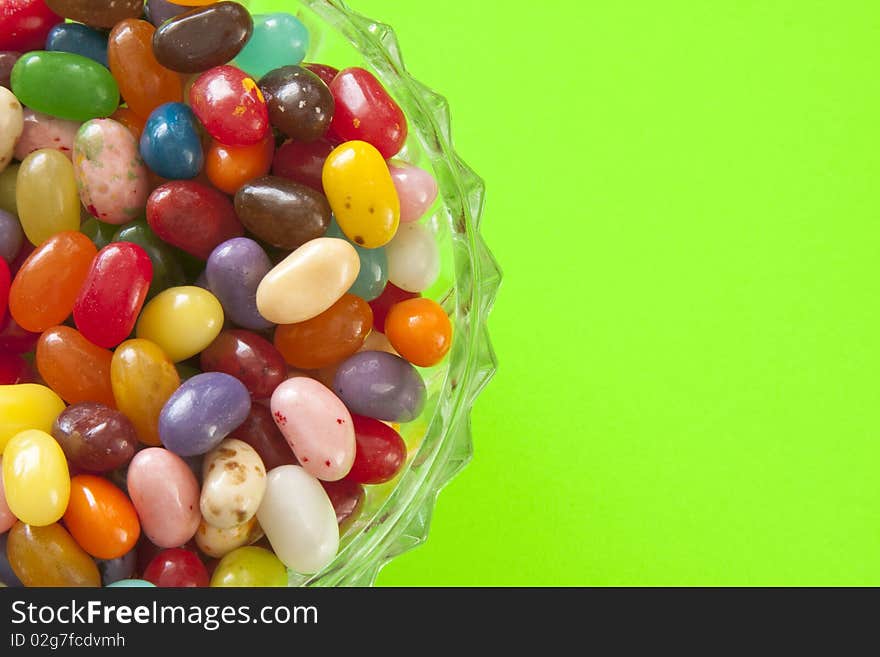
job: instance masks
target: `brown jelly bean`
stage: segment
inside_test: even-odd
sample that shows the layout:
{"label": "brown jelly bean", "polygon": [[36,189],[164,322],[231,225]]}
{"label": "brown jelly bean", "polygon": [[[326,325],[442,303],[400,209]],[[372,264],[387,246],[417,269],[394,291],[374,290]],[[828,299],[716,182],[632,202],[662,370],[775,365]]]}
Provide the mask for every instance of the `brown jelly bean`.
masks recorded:
{"label": "brown jelly bean", "polygon": [[111,28],[119,22],[128,18],[140,18],[144,10],[144,0],[46,0],[46,4],[58,15],[89,25],[97,27]]}
{"label": "brown jelly bean", "polygon": [[52,428],[52,434],[72,464],[87,472],[106,472],[118,468],[129,462],[134,455],[138,442],[137,435],[131,422],[120,412],[96,402],[81,402],[70,406],[57,417]]}
{"label": "brown jelly bean", "polygon": [[266,100],[271,124],[289,137],[302,142],[311,142],[325,135],[334,112],[334,98],[326,84],[314,72],[299,66],[285,66],[269,72],[259,80],[259,86]]}

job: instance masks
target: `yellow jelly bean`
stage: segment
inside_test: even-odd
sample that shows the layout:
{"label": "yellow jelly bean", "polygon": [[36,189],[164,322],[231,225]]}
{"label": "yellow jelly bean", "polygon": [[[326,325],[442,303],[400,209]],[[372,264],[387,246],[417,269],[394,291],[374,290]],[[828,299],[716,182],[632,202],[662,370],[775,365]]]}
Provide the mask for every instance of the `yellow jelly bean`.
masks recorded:
{"label": "yellow jelly bean", "polygon": [[161,409],[170,396],[180,385],[180,378],[172,362],[155,343],[144,339],[132,339],[119,345],[113,355],[110,371],[111,384],[117,407],[133,424],[142,443],[156,447],[161,444],[158,429],[158,420]]}
{"label": "yellow jelly bean", "polygon": [[3,457],[3,482],[6,501],[10,510],[22,522],[35,526],[46,526],[56,522],[64,515],[70,496],[70,477],[64,452],[52,436],[42,430],[27,430],[16,435],[7,444]]}
{"label": "yellow jelly bean", "polygon": [[203,351],[217,336],[222,328],[224,320],[222,306],[215,296],[206,290],[193,286],[183,286],[166,289],[152,299],[144,308],[136,328],[136,336],[154,342],[174,362],[185,360]]}
{"label": "yellow jelly bean", "polygon": [[388,166],[377,149],[364,141],[351,141],[342,144],[332,151],[325,161],[322,172],[323,184],[327,198],[342,230],[349,239],[361,247],[378,248],[389,242],[397,232],[400,216],[400,202]]}
{"label": "yellow jelly bean", "polygon": [[57,233],[64,231],[77,231],[80,225],[80,199],[76,184],[73,164],[63,153],[53,149],[40,149],[27,156],[19,168],[16,181],[16,200],[19,218],[26,236],[31,243],[38,246]]}
{"label": "yellow jelly bean", "polygon": [[12,570],[26,587],[99,587],[101,583],[100,573],[94,560],[80,547],[69,533],[60,524],[53,524],[43,527],[38,527],[18,522],[9,532],[7,546],[7,556]]}
{"label": "yellow jelly bean", "polygon": [[11,164],[0,173],[0,209],[13,214],[17,215],[17,208],[15,194],[17,177],[20,166],[19,164]]}
{"label": "yellow jelly bean", "polygon": [[0,455],[4,452],[6,445],[13,436],[28,429],[38,429],[49,433],[55,418],[65,409],[65,404],[57,394],[46,386],[28,383],[15,385],[0,385]]}

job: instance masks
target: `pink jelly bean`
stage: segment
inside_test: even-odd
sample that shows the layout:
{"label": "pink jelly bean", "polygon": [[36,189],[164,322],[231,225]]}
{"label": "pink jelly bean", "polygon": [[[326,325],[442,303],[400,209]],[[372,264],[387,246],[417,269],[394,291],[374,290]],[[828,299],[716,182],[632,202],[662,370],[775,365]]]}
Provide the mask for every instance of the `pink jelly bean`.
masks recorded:
{"label": "pink jelly bean", "polygon": [[37,112],[26,107],[23,112],[23,132],[15,146],[14,155],[15,159],[22,161],[28,155],[37,150],[46,148],[58,150],[65,154],[68,158],[72,158],[74,139],[81,124],[77,122],[61,119]]}
{"label": "pink jelly bean", "polygon": [[438,193],[438,187],[435,179],[430,173],[416,166],[393,160],[389,164],[389,170],[400,201],[400,221],[404,223],[419,220],[436,200]]}

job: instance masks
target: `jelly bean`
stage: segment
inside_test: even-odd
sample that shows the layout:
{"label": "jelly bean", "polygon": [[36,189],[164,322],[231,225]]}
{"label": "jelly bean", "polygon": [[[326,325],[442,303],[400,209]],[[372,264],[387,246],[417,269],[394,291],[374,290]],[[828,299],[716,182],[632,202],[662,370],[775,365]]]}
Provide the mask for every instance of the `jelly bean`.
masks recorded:
{"label": "jelly bean", "polygon": [[213,4],[217,0],[167,0],[171,3],[177,5],[187,5],[192,7],[208,5]]}
{"label": "jelly bean", "polygon": [[227,374],[218,372],[208,372],[193,377],[185,382],[171,396],[161,411],[159,419],[159,433],[164,447],[181,456],[189,456],[206,453],[215,447],[247,418],[251,405],[251,399],[247,390],[239,380]]}
{"label": "jelly bean", "polygon": [[392,160],[389,164],[389,169],[400,203],[400,223],[407,223],[416,221],[422,217],[436,200],[438,193],[438,187],[435,179],[428,171],[401,161]]}
{"label": "jelly bean", "polygon": [[130,242],[138,245],[146,252],[151,261],[153,269],[153,277],[147,296],[148,300],[165,289],[183,284],[185,277],[183,270],[172,248],[154,233],[145,219],[138,219],[121,227],[112,237],[111,242]]}
{"label": "jelly bean", "polygon": [[197,73],[226,63],[234,58],[246,44],[253,30],[253,22],[248,10],[238,3],[224,1],[201,8],[193,9],[172,19],[158,27],[153,40],[153,47],[157,59],[165,68],[184,73]]}
{"label": "jelly bean", "polygon": [[378,151],[366,142],[354,141],[340,145],[328,156],[323,168],[322,179],[327,198],[341,229],[356,244],[369,248],[375,248],[387,244],[394,236],[398,229],[400,213],[399,201],[387,165]]}
{"label": "jelly bean", "polygon": [[27,51],[42,48],[48,34],[52,27],[61,22],[62,18],[50,9],[44,0],[8,0],[0,6],[0,50],[8,50]]}
{"label": "jelly bean", "polygon": [[317,75],[328,87],[339,72],[339,70],[331,66],[317,63],[303,63],[302,66]]}
{"label": "jelly bean", "polygon": [[153,49],[152,42],[156,29],[152,24],[142,20],[129,18],[115,24],[109,36],[108,57],[110,70],[119,85],[119,89],[129,108],[142,117],[147,118],[158,107],[166,103],[178,103],[183,100],[182,82],[178,74],[164,67],[157,61]]}
{"label": "jelly bean", "polygon": [[34,526],[23,523],[18,523],[10,530],[7,545],[7,551],[10,565],[23,584],[28,587],[100,587],[100,573],[93,559],[83,550],[63,527],[56,523],[45,526]]}
{"label": "jelly bean", "polygon": [[133,576],[136,566],[136,550],[131,550],[124,555],[113,559],[97,561],[97,565],[101,575],[102,583],[107,586],[127,580]]}
{"label": "jelly bean", "polygon": [[16,257],[20,250],[24,236],[20,223],[14,215],[4,210],[0,210],[0,258],[3,258],[7,263],[11,263]]}
{"label": "jelly bean", "polygon": [[317,369],[338,363],[357,352],[362,345],[372,326],[372,312],[366,301],[352,294],[345,294],[330,308],[309,320],[297,324],[281,325],[276,329],[274,337],[275,345],[287,363],[301,369]]}
{"label": "jelly bean", "polygon": [[357,445],[355,459],[351,469],[346,478],[351,481],[363,484],[380,484],[392,480],[403,467],[407,453],[406,445],[397,431],[379,420],[358,415],[352,415]]}
{"label": "jelly bean", "polygon": [[[37,111],[60,118],[82,122],[94,118],[107,117],[115,111],[119,103],[119,88],[115,79],[105,67],[90,59],[76,54],[61,52],[35,51],[24,55],[16,62],[11,75],[12,89],[21,103]],[[57,92],[62,87],[65,93]]]}
{"label": "jelly bean", "polygon": [[381,333],[385,333],[385,324],[388,313],[394,305],[404,300],[416,298],[420,296],[417,292],[411,292],[404,290],[389,282],[386,286],[381,295],[372,301],[370,301],[370,305],[373,312],[373,324],[374,330]]}
{"label": "jelly bean", "polygon": [[275,153],[272,165],[272,175],[283,177],[310,187],[315,190],[324,193],[322,174],[324,164],[328,155],[333,151],[334,147],[326,138],[307,143],[289,141],[282,145]]}
{"label": "jelly bean", "polygon": [[191,10],[192,6],[185,6],[178,4],[174,4],[165,0],[147,0],[145,10],[145,14],[148,20],[157,28],[168,20]]}
{"label": "jelly bean", "polygon": [[226,555],[217,566],[210,582],[210,587],[286,587],[288,582],[287,571],[283,563],[269,551],[258,547],[241,547]]}
{"label": "jelly bean", "polygon": [[431,286],[437,279],[440,269],[440,255],[434,236],[425,224],[410,223],[402,226],[386,248],[389,280],[399,288],[412,292],[420,292]]}
{"label": "jelly bean", "polygon": [[73,160],[80,197],[83,205],[94,216],[103,222],[117,225],[131,221],[144,211],[148,194],[148,183],[147,170],[139,154],[137,141],[126,127],[111,119],[96,119],[84,123],[78,132],[75,140]]}
{"label": "jelly bean", "polygon": [[329,86],[336,103],[336,108],[329,132],[340,141],[360,140],[371,144],[380,152],[383,159],[388,159],[398,153],[406,141],[408,129],[406,118],[402,110],[372,73],[362,68],[348,68],[339,72]]}
{"label": "jelly bean", "polygon": [[375,330],[373,330],[367,338],[359,351],[383,351],[398,356],[399,355],[390,343],[385,335]]}
{"label": "jelly bean", "polygon": [[97,30],[78,23],[62,23],[52,28],[46,39],[45,50],[67,52],[77,54],[89,58],[106,67],[108,66],[107,55],[107,35]]}
{"label": "jelly bean", "polygon": [[0,87],[11,88],[11,83],[10,79],[12,69],[15,63],[21,55],[21,53],[13,51],[0,51]]}
{"label": "jelly bean", "polygon": [[50,6],[56,13],[69,19],[97,27],[110,28],[124,19],[139,17],[143,11],[143,0],[46,0],[46,4]]}
{"label": "jelly bean", "polygon": [[147,165],[161,177],[171,179],[193,179],[202,169],[204,162],[204,155],[195,117],[189,107],[178,102],[159,105],[149,116],[140,139],[140,153]]}
{"label": "jelly bean", "polygon": [[0,458],[0,534],[2,534],[10,529],[15,523],[17,519],[10,509],[6,500],[3,484],[2,465],[2,458]]}
{"label": "jelly bean", "polygon": [[8,89],[0,86],[0,172],[10,164],[16,144],[23,132],[23,112],[22,107],[15,95]]}
{"label": "jelly bean", "polygon": [[295,17],[285,12],[253,16],[254,26],[252,37],[236,59],[237,64],[253,75],[260,77],[272,70],[286,65],[299,64],[305,56],[309,43],[309,35],[305,26]]}
{"label": "jelly bean", "polygon": [[167,289],[156,296],[145,307],[138,322],[136,330],[137,337],[150,340],[157,344],[168,357],[174,362],[185,360],[201,352],[217,337],[223,326],[223,313],[221,305],[214,295],[207,291],[192,285]]}
{"label": "jelly bean", "polygon": [[20,169],[20,165],[15,163],[8,166],[0,172],[0,210],[10,213],[17,216],[18,214],[16,198],[16,194],[17,176]]}
{"label": "jelly bean", "polygon": [[135,453],[137,444],[137,435],[131,422],[120,412],[100,403],[90,402],[82,402],[71,405],[58,416],[52,427],[51,434],[59,444],[71,464],[85,471],[101,473],[116,469],[128,463]]}
{"label": "jelly bean", "polygon": [[110,118],[122,124],[130,131],[137,141],[139,148],[140,139],[147,121],[139,116],[128,107],[119,107],[111,116]]}
{"label": "jelly bean", "polygon": [[319,77],[307,69],[299,66],[283,66],[268,73],[260,78],[259,85],[266,101],[271,124],[286,136],[301,142],[310,142],[325,136],[334,112],[334,99],[327,86]]}
{"label": "jelly bean", "polygon": [[363,486],[347,479],[334,482],[321,482],[334,508],[341,534],[357,519],[363,509],[365,498],[365,493]]}
{"label": "jelly bean", "polygon": [[152,266],[149,256],[140,246],[127,242],[112,243],[100,250],[95,258],[74,306],[73,315],[77,327],[87,339],[99,346],[109,348],[117,345],[128,337],[131,333],[143,304],[152,279]]}
{"label": "jelly bean", "polygon": [[424,382],[413,366],[403,359],[385,352],[359,352],[342,363],[337,371],[334,381],[333,389],[349,410],[353,413],[378,419],[396,422],[407,422],[416,418],[424,407],[426,391]]}
{"label": "jelly bean", "polygon": [[313,476],[321,480],[334,481],[343,478],[350,470],[355,457],[355,435],[351,416],[343,403],[327,388],[313,379],[302,377],[287,379],[277,387],[271,398],[271,410],[276,423],[292,448],[303,468]]}
{"label": "jelly bean", "polygon": [[25,384],[0,386],[0,453],[3,453],[10,439],[17,434],[29,429],[37,429],[49,433],[57,416],[64,410],[65,406],[60,397],[46,386],[29,383]]}
{"label": "jelly bean", "polygon": [[181,381],[187,380],[201,373],[202,371],[193,366],[185,363],[178,363],[174,365],[180,377]]}
{"label": "jelly bean", "polygon": [[330,224],[331,214],[330,206],[323,195],[308,187],[277,176],[265,176],[249,182],[242,186],[235,195],[235,210],[245,227],[263,241],[273,246],[287,250],[294,250],[310,240],[323,236]]}
{"label": "jelly bean", "polygon": [[264,277],[257,290],[257,308],[262,316],[276,324],[290,324],[305,321],[322,313],[335,303],[351,286],[359,272],[359,259],[352,245],[346,241],[334,238],[318,238],[304,244],[277,265]]}
{"label": "jelly bean", "polygon": [[16,199],[19,217],[25,234],[31,243],[38,246],[54,235],[64,231],[76,231],[80,224],[80,202],[77,190],[73,165],[70,160],[61,153],[50,149],[40,149],[27,156],[18,171],[16,186]]}
{"label": "jelly bean", "polygon": [[212,137],[222,143],[234,146],[244,146],[258,143],[270,134],[267,106],[255,80],[235,67],[225,65],[212,68],[198,77],[190,89],[189,101],[195,114]]}
{"label": "jelly bean", "polygon": [[0,322],[5,318],[8,305],[10,286],[10,269],[5,260],[0,259]]}
{"label": "jelly bean", "polygon": [[22,383],[29,383],[39,381],[30,362],[26,360],[20,355],[4,351],[0,351],[0,385],[14,385]]}
{"label": "jelly bean", "polygon": [[173,181],[156,188],[148,199],[146,216],[151,228],[165,241],[202,260],[207,260],[213,250],[222,243],[233,238],[243,236],[244,230],[229,199],[216,190],[195,181]]}
{"label": "jelly bean", "polygon": [[271,167],[274,150],[274,138],[270,136],[256,144],[248,146],[228,146],[213,140],[206,156],[205,171],[212,184],[221,191],[228,194],[233,194],[248,181],[267,175]]}
{"label": "jelly bean", "polygon": [[10,564],[7,555],[8,533],[0,533],[0,582],[10,588],[14,587],[18,588],[24,586],[15,573]]}
{"label": "jelly bean", "polygon": [[206,555],[213,558],[221,558],[235,549],[254,543],[264,535],[255,517],[251,519],[241,524],[225,529],[218,528],[207,524],[203,519],[195,536],[196,546]]}
{"label": "jelly bean", "polygon": [[180,385],[180,378],[173,364],[159,347],[151,341],[142,339],[124,341],[115,351],[112,358],[110,372],[113,393],[118,407],[130,420],[136,431],[137,438],[146,445],[157,446],[161,444],[159,436],[159,416],[163,406]]}
{"label": "jelly bean", "polygon": [[261,280],[272,269],[272,264],[262,247],[256,242],[248,238],[238,237],[224,242],[214,249],[209,257],[205,271],[208,288],[215,294],[222,305],[226,316],[234,323],[245,328],[257,330],[269,328],[273,325],[259,314],[256,304],[256,290]]}
{"label": "jelly bean", "polygon": [[123,579],[125,580],[120,580],[107,585],[108,588],[155,588],[156,585],[145,580],[137,579]]}
{"label": "jelly bean", "polygon": [[172,548],[160,552],[150,563],[144,572],[144,579],[159,587],[171,587],[175,588],[186,587],[207,587],[209,583],[208,573],[205,567],[194,552],[180,548]]}
{"label": "jelly bean", "polygon": [[440,362],[445,356],[451,346],[452,326],[446,313],[438,303],[430,299],[418,298],[404,301],[393,306],[390,310],[385,322],[386,334],[393,347],[403,358],[420,367],[430,367]]}
{"label": "jelly bean", "polygon": [[[384,247],[368,249],[357,245],[353,245],[359,257],[360,267],[358,275],[349,291],[367,301],[371,301],[379,296],[385,288],[388,280],[388,265],[386,252]],[[348,239],[335,221],[331,221],[325,237],[334,237]]]}
{"label": "jelly bean", "polygon": [[46,383],[66,401],[72,404],[84,401],[92,401],[115,407],[110,378],[111,352],[92,343],[78,331],[67,326],[58,326],[44,331],[37,344],[36,353],[36,366]]}
{"label": "jelly bean", "polygon": [[133,549],[140,535],[140,526],[135,508],[123,492],[104,478],[92,475],[76,475],[71,481],[70,501],[64,516],[64,522],[67,529],[81,547],[92,556],[101,559],[115,559],[123,556]]}
{"label": "jelly bean", "polygon": [[200,358],[202,372],[223,372],[235,377],[241,381],[254,399],[265,399],[270,397],[275,388],[286,378],[287,368],[284,360],[276,348],[263,337],[253,332],[242,330],[227,330],[220,333],[210,346],[203,351]]}
{"label": "jelly bean", "polygon": [[245,442],[252,446],[259,455],[267,471],[282,465],[298,465],[299,463],[289,445],[273,420],[271,412],[267,407],[259,404],[252,404],[251,410],[247,418],[229,437]]}
{"label": "jelly bean", "polygon": [[26,108],[23,113],[23,129],[22,134],[15,147],[14,157],[22,162],[30,153],[43,148],[58,150],[68,157],[72,158],[75,136],[81,124],[80,122],[60,119]]}
{"label": "jelly bean", "polygon": [[26,331],[19,326],[11,316],[7,314],[4,318],[0,319],[0,350],[8,353],[17,354],[23,354],[33,351],[41,334]]}
{"label": "jelly bean", "polygon": [[15,516],[24,523],[37,526],[51,525],[62,517],[68,504],[70,493],[70,478],[67,464],[63,451],[51,435],[42,430],[30,429],[17,434],[9,440],[3,453],[3,481],[6,503]]}
{"label": "jelly bean", "polygon": [[249,444],[234,439],[225,439],[215,448],[206,454],[203,465],[203,482],[200,503],[200,508],[204,521],[215,528],[228,529],[243,524],[254,517],[264,494],[266,485],[266,472],[260,457]]}
{"label": "jelly bean", "polygon": [[156,545],[164,548],[181,546],[192,538],[198,528],[201,518],[199,510],[199,485],[191,470],[179,456],[165,449],[150,447],[137,453],[129,465],[127,477],[127,488],[140,520],[143,533]]}
{"label": "jelly bean", "polygon": [[319,481],[298,466],[286,465],[270,470],[267,479],[267,489],[257,515],[259,521],[277,557],[288,567],[300,573],[314,573],[328,565],[336,555],[339,543],[339,531],[334,508]]}

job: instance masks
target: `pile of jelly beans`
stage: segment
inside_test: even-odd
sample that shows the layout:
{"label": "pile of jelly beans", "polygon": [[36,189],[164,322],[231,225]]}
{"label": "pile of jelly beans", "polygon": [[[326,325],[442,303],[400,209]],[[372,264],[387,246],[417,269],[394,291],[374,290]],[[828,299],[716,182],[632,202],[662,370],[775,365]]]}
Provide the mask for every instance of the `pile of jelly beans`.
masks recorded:
{"label": "pile of jelly beans", "polygon": [[420,369],[440,364],[451,346],[451,322],[439,303],[421,295],[439,276],[439,251],[426,219],[438,193],[432,174],[406,162],[407,117],[382,85],[368,70],[304,63],[310,34],[293,14],[253,15],[237,2],[140,0],[6,0],[0,4],[0,581],[9,586],[285,586],[289,571],[317,573],[337,556],[340,536],[361,511],[370,486],[394,481],[408,459],[399,424],[416,420],[425,406],[426,390]]}

